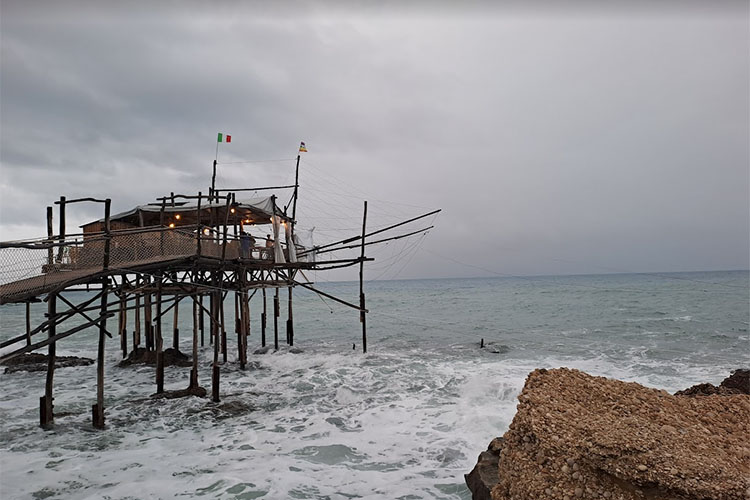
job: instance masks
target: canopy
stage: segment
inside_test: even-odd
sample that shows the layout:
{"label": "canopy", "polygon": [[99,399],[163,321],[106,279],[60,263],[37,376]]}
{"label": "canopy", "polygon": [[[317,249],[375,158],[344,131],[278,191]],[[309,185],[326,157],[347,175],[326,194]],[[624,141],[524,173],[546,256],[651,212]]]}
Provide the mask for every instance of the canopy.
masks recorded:
{"label": "canopy", "polygon": [[[201,203],[199,214],[197,202],[175,202],[173,207],[171,201],[166,203],[163,208],[161,204],[157,203],[138,206],[130,210],[110,216],[110,222],[122,222],[137,227],[175,224],[175,226],[197,224],[199,219],[201,224],[209,224],[213,218],[213,225],[223,225],[225,220],[230,224],[241,224],[246,225],[269,224],[274,213],[279,220],[286,221],[290,220],[277,205],[274,206],[274,197],[266,197],[238,200],[228,206],[225,202]],[[93,224],[104,223],[104,218],[83,225],[84,228]],[[162,209],[164,213],[162,221]]]}

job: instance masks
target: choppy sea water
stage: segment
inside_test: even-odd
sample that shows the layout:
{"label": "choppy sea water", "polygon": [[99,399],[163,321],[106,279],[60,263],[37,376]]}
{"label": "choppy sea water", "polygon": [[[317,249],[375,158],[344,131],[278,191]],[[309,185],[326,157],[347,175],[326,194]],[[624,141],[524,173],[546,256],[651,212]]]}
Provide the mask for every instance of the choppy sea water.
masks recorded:
{"label": "choppy sea water", "polygon": [[[56,427],[48,432],[38,427],[39,398],[44,392],[44,372],[1,374],[2,394],[0,401],[0,498],[122,499],[171,498],[308,498],[469,499],[463,479],[489,441],[507,430],[527,373],[535,368],[564,366],[673,391],[701,382],[719,383],[733,368],[750,365],[750,277],[747,271],[703,273],[397,281],[367,283],[368,354],[361,354],[359,314],[313,294],[295,290],[295,345],[304,351],[251,355],[247,371],[238,369],[233,334],[229,333],[229,364],[222,366],[221,405],[203,399],[149,400],[155,389],[153,367],[119,368],[119,340],[108,340],[106,362],[106,430],[93,430],[89,410],[96,397],[95,366],[58,369],[55,376]],[[57,354],[96,357],[96,331],[85,331],[60,341]],[[0,339],[24,332],[24,306],[0,307]],[[190,368],[166,369],[166,389],[186,388]],[[358,291],[356,283],[328,283],[319,287],[355,302]],[[210,346],[200,350],[201,384],[210,390]],[[259,296],[251,301],[253,319],[250,349],[259,348]],[[186,306],[181,316],[182,346],[187,353],[190,330]],[[282,291],[282,320],[285,316],[286,292]],[[37,320],[44,312],[41,306],[33,311]],[[488,347],[478,349],[482,337]]]}

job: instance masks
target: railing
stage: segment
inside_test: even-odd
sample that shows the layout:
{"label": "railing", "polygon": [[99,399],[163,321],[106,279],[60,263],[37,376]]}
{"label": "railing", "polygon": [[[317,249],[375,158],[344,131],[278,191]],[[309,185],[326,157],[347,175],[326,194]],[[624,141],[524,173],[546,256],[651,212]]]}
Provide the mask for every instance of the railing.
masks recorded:
{"label": "railing", "polygon": [[[237,259],[273,262],[273,248],[253,247],[243,253],[239,239],[227,238],[226,246],[209,235],[200,234],[197,226],[187,226],[179,228],[144,228],[115,231],[108,233],[92,233],[72,235],[63,237],[53,236],[48,238],[0,243],[0,286],[4,286],[4,292],[8,293],[7,285],[17,282],[21,289],[33,279],[43,277],[42,283],[67,274],[72,277],[71,273],[82,274],[104,268],[108,239],[109,243],[108,269],[124,269],[148,263],[198,255],[199,246],[201,256],[230,260]],[[285,248],[285,257],[289,256]]]}

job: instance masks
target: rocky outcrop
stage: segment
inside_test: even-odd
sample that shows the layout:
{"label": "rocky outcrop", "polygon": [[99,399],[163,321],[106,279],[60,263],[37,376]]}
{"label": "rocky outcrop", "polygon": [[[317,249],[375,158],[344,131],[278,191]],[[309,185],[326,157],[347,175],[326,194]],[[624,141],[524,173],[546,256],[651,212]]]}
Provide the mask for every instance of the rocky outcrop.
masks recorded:
{"label": "rocky outcrop", "polygon": [[611,499],[737,500],[750,498],[750,396],[737,393],[696,397],[681,397],[637,384],[590,376],[581,371],[564,369],[538,370],[531,373],[519,398],[518,411],[506,434],[499,460],[497,483],[492,489],[491,498],[495,500],[604,498]]}
{"label": "rocky outcrop", "polygon": [[743,394],[750,394],[750,370],[739,369],[732,372],[730,376],[725,379],[718,387],[708,383],[697,384],[689,388],[675,393],[675,395],[684,396],[722,395]]}

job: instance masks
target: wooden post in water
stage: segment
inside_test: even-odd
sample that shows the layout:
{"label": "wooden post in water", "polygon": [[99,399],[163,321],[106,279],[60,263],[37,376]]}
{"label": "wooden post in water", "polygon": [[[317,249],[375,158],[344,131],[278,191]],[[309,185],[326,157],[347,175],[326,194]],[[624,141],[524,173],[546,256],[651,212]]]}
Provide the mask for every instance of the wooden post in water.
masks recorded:
{"label": "wooden post in water", "polygon": [[156,309],[155,345],[156,349],[156,381],[157,389],[155,393],[160,394],[164,392],[164,364],[163,347],[162,324],[162,284],[163,278],[160,272],[157,276]]}
{"label": "wooden post in water", "polygon": [[141,281],[140,276],[137,275],[135,279],[136,292],[135,299],[134,323],[133,342],[133,347],[134,353],[138,349],[141,339],[141,326],[140,328],[141,312],[140,308],[141,306],[141,292],[138,290],[140,286]]}
{"label": "wooden post in water", "polygon": [[147,275],[144,279],[144,286],[147,290],[144,295],[144,327],[146,352],[150,352],[155,350],[153,328],[153,318],[152,299],[152,295],[149,289],[151,286],[151,277]]}
{"label": "wooden post in water", "polygon": [[174,312],[173,321],[173,348],[175,351],[179,351],[179,328],[178,324],[179,316],[179,296],[175,292],[175,303],[173,308]]}
{"label": "wooden post in water", "polygon": [[203,294],[199,292],[198,300],[199,306],[199,313],[198,319],[200,334],[200,342],[202,348],[205,344],[204,320],[203,299]]}
{"label": "wooden post in water", "polygon": [[363,272],[365,253],[365,239],[366,229],[367,207],[367,201],[364,201],[364,209],[362,230],[361,245],[360,268],[359,272],[360,292],[360,321],[362,325],[362,337],[363,353],[367,353],[366,317],[365,308],[365,295],[363,289]]}
{"label": "wooden post in water", "polygon": [[275,350],[279,350],[278,327],[278,319],[280,315],[279,292],[279,288],[278,285],[275,289],[274,300],[273,298],[274,314],[274,346]]}
{"label": "wooden post in water", "polygon": [[239,291],[235,293],[236,303],[236,315],[237,313],[236,325],[238,345],[238,356],[240,364],[240,367],[243,371],[246,367],[245,351],[244,346],[246,341],[245,326],[246,312],[244,294],[245,281],[244,278],[244,271],[238,271],[238,275],[237,278]]}
{"label": "wooden post in water", "polygon": [[263,309],[261,315],[261,343],[262,347],[266,347],[266,337],[267,315],[267,297],[265,285],[262,289]]}
{"label": "wooden post in water", "polygon": [[123,360],[128,356],[127,347],[127,310],[126,305],[127,297],[123,286],[121,289],[119,308],[119,333]]}
{"label": "wooden post in water", "polygon": [[293,307],[292,300],[293,296],[292,293],[293,287],[289,285],[288,290],[288,317],[286,325],[287,333],[287,341],[288,345],[293,346],[294,340],[293,317]]}
{"label": "wooden post in water", "polygon": [[[224,303],[224,296],[221,290],[218,292],[219,298],[220,321],[221,335],[221,348],[223,363],[227,363],[227,337],[225,324]],[[223,279],[220,283],[223,285]]]}
{"label": "wooden post in water", "polygon": [[30,309],[30,301],[26,301],[25,306],[25,312],[26,334],[26,341],[27,345],[31,345],[31,332]]}
{"label": "wooden post in water", "polygon": [[[54,341],[48,345],[48,359],[45,388],[45,395],[40,398],[40,426],[43,428],[49,428],[54,421],[53,404],[53,398],[52,394],[56,354],[56,342]],[[48,333],[49,338],[55,337],[56,331],[56,307],[57,295],[52,293],[47,297],[48,305],[48,318],[49,322]]]}
{"label": "wooden post in water", "polygon": [[220,307],[219,306],[221,298],[221,291],[216,291],[218,284],[218,277],[214,271],[212,281],[214,288],[211,293],[211,336],[215,337],[214,342],[214,347],[212,371],[212,402],[219,402],[220,369],[218,361],[219,353],[219,341],[218,337],[219,331],[218,316]]}
{"label": "wooden post in water", "polygon": [[193,326],[192,349],[192,367],[190,375],[189,389],[197,389],[199,385],[198,382],[198,315],[199,307],[197,299],[197,292],[194,292],[192,297],[193,311]]}
{"label": "wooden post in water", "polygon": [[[99,336],[97,362],[97,402],[92,408],[92,419],[94,428],[104,429],[104,364],[106,325],[108,298],[109,276],[104,276],[101,282],[102,290],[100,308]],[[103,263],[103,271],[108,271],[109,267],[111,245],[110,222],[110,214],[111,200],[106,198],[105,204],[104,231],[105,235]]]}

